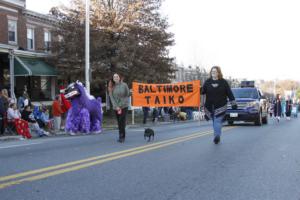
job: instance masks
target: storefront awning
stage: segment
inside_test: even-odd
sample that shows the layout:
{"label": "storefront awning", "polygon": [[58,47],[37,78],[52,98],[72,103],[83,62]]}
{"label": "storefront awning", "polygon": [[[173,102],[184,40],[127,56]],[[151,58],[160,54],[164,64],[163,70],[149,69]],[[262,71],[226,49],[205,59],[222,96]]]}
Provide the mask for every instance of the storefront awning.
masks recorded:
{"label": "storefront awning", "polygon": [[15,56],[14,63],[14,75],[17,76],[57,76],[57,73],[55,69],[49,65],[39,58],[25,57]]}

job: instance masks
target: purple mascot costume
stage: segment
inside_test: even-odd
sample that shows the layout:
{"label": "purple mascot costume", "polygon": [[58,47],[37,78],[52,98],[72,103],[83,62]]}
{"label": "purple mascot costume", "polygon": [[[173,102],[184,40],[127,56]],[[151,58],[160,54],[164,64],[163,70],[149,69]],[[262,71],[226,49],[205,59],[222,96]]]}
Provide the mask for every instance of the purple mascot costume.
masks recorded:
{"label": "purple mascot costume", "polygon": [[100,97],[96,99],[88,93],[80,81],[75,82],[77,83],[73,83],[68,86],[65,92],[65,97],[71,101],[72,107],[68,111],[66,122],[65,130],[72,135],[79,133],[87,133],[85,134],[94,133],[100,133],[101,131],[102,114],[101,101]]}

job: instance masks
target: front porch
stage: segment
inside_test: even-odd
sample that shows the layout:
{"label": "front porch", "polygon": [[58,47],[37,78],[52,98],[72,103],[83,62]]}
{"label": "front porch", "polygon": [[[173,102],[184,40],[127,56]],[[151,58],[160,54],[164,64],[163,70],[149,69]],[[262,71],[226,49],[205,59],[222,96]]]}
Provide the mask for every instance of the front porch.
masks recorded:
{"label": "front porch", "polygon": [[49,102],[53,100],[55,96],[56,92],[57,80],[57,73],[55,69],[51,66],[47,64],[44,60],[48,54],[44,54],[31,52],[12,49],[4,48],[0,48],[0,87],[8,89],[9,93],[12,98],[16,99],[23,94],[24,90],[26,89],[32,102]]}

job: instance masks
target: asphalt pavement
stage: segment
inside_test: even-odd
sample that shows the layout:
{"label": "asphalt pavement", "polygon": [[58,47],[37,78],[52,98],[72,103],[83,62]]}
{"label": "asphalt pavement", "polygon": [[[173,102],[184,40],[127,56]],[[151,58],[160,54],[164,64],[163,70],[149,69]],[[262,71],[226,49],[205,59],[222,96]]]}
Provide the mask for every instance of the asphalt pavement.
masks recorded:
{"label": "asphalt pavement", "polygon": [[213,138],[210,123],[204,122],[194,122],[162,125],[153,127],[155,131],[155,140],[150,142],[145,141],[143,135],[144,127],[128,127],[126,140],[124,144],[117,143],[117,130],[106,131],[98,135],[85,136],[44,138],[31,140],[4,142],[0,143],[0,200],[7,200],[15,199],[22,200],[57,200],[82,200],[89,199],[134,200],[152,199],[165,200],[169,199],[226,200],[242,200],[247,199],[254,200],[300,200],[300,144],[299,118],[290,121],[282,120],[279,124],[271,120],[268,125],[259,127],[251,124],[240,124],[232,126],[224,126],[220,145],[216,145],[212,142]]}

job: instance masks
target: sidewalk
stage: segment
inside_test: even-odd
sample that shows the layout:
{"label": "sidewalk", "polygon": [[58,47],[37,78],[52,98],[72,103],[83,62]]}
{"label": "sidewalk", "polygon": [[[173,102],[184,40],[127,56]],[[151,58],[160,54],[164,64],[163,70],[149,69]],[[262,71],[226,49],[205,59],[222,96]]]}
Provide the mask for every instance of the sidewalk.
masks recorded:
{"label": "sidewalk", "polygon": [[[163,122],[165,121],[160,121],[155,123],[149,122],[146,124],[139,123],[133,124],[129,124],[125,127],[129,129],[134,128],[154,127],[159,126],[174,124],[189,123],[198,122],[194,120],[187,120],[185,121],[174,121],[176,122],[171,121]],[[22,137],[23,136],[17,135],[2,135],[4,136],[0,136],[0,142],[12,141],[21,140],[27,140]],[[104,126],[102,130],[102,133],[110,130],[115,130],[117,129],[117,125],[114,124],[109,126]],[[49,138],[64,136],[68,136],[69,134],[63,131],[60,132],[54,135],[49,136]],[[199,124],[207,124],[207,122],[205,121],[198,121]],[[33,137],[32,139],[36,138],[40,138],[38,137]],[[46,136],[45,138],[47,138]]]}

